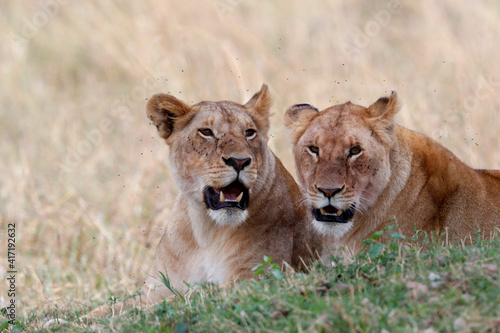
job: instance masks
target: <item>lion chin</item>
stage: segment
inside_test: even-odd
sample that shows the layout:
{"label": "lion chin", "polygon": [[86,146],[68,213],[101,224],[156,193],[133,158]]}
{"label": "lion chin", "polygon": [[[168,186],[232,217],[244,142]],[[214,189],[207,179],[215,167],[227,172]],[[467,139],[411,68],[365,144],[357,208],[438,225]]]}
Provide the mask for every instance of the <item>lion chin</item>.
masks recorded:
{"label": "lion chin", "polygon": [[345,223],[331,222],[324,222],[314,219],[312,223],[313,227],[319,234],[327,236],[331,236],[337,239],[341,238],[351,230],[354,224],[350,221]]}
{"label": "lion chin", "polygon": [[248,218],[248,210],[242,210],[238,208],[222,208],[224,209],[215,210],[209,209],[208,214],[211,219],[219,226],[236,226],[240,225],[245,222]]}

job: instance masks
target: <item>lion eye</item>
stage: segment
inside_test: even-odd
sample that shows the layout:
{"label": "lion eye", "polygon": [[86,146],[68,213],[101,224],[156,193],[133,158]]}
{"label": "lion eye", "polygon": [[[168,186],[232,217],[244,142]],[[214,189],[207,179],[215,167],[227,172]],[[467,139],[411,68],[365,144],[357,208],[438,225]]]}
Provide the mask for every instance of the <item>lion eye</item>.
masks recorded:
{"label": "lion eye", "polygon": [[358,155],[362,151],[360,147],[359,146],[355,146],[350,149],[349,153],[351,156],[356,155]]}
{"label": "lion eye", "polygon": [[212,130],[206,128],[204,129],[199,129],[199,132],[202,136],[207,137],[213,137],[214,135],[212,131]]}
{"label": "lion eye", "polygon": [[308,148],[310,152],[317,155],[319,152],[319,148],[316,146],[309,146]]}
{"label": "lion eye", "polygon": [[253,129],[248,129],[245,131],[245,135],[247,138],[251,138],[255,137],[256,133],[257,132]]}

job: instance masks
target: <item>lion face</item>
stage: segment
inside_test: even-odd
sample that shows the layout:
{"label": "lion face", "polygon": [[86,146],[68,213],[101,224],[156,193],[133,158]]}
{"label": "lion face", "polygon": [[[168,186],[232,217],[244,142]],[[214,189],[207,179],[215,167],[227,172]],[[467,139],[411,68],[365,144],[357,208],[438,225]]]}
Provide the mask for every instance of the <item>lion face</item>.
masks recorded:
{"label": "lion face", "polygon": [[176,181],[184,196],[219,225],[236,225],[245,221],[248,216],[248,210],[252,205],[252,199],[265,184],[259,183],[257,179],[264,179],[267,160],[267,138],[269,110],[271,102],[267,87],[264,85],[260,91],[251,98],[244,106],[230,101],[214,102],[203,102],[190,106],[170,95],[154,95],[148,103],[147,112],[149,117],[157,127],[160,134],[170,147],[170,161]]}
{"label": "lion face", "polygon": [[346,234],[354,225],[360,216],[375,203],[377,199],[389,182],[391,173],[389,155],[393,137],[393,128],[392,117],[397,111],[397,97],[394,92],[390,98],[382,98],[368,108],[348,103],[328,108],[321,112],[309,105],[303,104],[292,106],[285,115],[285,124],[292,130],[294,141],[294,154],[299,181],[310,199],[314,216],[313,225],[319,232],[339,238]]}

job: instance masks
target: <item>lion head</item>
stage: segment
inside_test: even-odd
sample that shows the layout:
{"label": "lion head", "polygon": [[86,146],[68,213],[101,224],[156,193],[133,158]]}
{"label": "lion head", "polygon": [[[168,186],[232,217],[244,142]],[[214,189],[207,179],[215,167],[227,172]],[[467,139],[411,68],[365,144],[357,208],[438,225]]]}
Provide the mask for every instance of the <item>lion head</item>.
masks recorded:
{"label": "lion head", "polygon": [[170,148],[169,157],[177,185],[190,204],[205,213],[219,225],[236,225],[245,221],[248,215],[248,209],[252,207],[253,195],[259,192],[265,184],[257,180],[265,178],[265,174],[268,170],[267,137],[271,99],[267,86],[263,85],[261,89],[244,105],[228,101],[212,102],[206,101],[190,106],[169,94],[156,94],[147,102],[147,116],[157,128],[160,135]]}
{"label": "lion head", "polygon": [[356,222],[358,216],[362,216],[365,211],[374,205],[377,199],[389,182],[391,174],[390,163],[390,151],[395,137],[393,117],[400,109],[396,94],[394,91],[390,97],[381,98],[367,108],[349,102],[330,107],[320,112],[310,104],[297,104],[287,110],[285,116],[285,124],[291,130],[293,139],[293,149],[299,181],[310,199],[314,216],[313,225],[320,233],[340,238],[350,230]]}

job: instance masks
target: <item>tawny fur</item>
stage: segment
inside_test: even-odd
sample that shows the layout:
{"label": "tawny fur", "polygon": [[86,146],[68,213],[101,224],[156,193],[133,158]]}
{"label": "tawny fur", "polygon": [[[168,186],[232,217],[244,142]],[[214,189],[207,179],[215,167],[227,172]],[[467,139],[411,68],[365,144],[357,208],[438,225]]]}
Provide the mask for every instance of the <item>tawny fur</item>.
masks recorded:
{"label": "tawny fur", "polygon": [[[316,250],[311,238],[309,209],[300,203],[304,196],[295,181],[267,146],[267,132],[269,128],[269,111],[271,100],[267,86],[263,86],[244,106],[230,101],[214,102],[203,102],[190,106],[170,95],[162,94],[153,96],[148,102],[147,111],[148,116],[170,148],[170,164],[181,192],[176,202],[157,250],[149,275],[142,289],[141,303],[153,304],[172,294],[160,280],[159,272],[167,274],[173,287],[180,291],[186,290],[186,284],[211,281],[220,284],[253,276],[252,268],[261,263],[265,255],[271,257],[275,263],[282,264],[286,263],[297,269],[302,269],[302,263],[312,260]],[[206,204],[203,191],[206,186],[223,187],[232,182],[238,176],[249,189],[250,203],[245,211],[235,208],[211,211]],[[251,158],[251,163],[238,174],[232,167],[225,164],[223,158]],[[104,306],[93,311],[88,317],[101,317],[112,310],[119,311],[124,305],[138,303],[135,299],[111,308]],[[201,135],[199,129],[211,129],[213,137]],[[245,134],[247,129],[257,130],[254,138]]]}
{"label": "tawny fur", "polygon": [[[342,211],[355,203],[356,211],[349,223],[319,222],[314,219],[313,225],[323,236],[323,249],[346,247],[348,252],[355,253],[362,249],[362,240],[396,220],[403,234],[410,236],[418,229],[428,232],[445,232],[456,241],[461,240],[478,231],[485,237],[491,237],[500,227],[500,171],[476,170],[466,165],[440,144],[425,136],[395,124],[394,117],[400,108],[397,96],[394,91],[390,97],[383,97],[367,108],[349,103],[330,107],[320,112],[312,106],[303,104],[291,107],[285,114],[285,123],[291,131],[298,178],[303,188],[308,194],[312,206],[319,208],[328,203],[328,199],[317,188],[342,189],[329,201]],[[361,153],[353,155],[349,152],[354,147],[361,147]],[[324,249],[322,257],[326,259],[330,252]],[[311,147],[318,147],[319,154],[311,152]]]}

